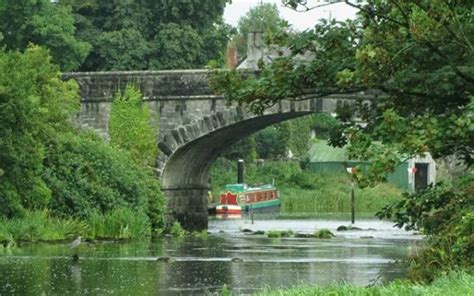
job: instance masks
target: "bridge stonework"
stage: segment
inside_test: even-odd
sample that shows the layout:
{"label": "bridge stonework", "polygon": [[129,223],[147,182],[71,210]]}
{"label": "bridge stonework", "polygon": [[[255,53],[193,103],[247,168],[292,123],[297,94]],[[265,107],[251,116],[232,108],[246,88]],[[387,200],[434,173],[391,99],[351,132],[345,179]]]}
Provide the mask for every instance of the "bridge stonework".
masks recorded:
{"label": "bridge stonework", "polygon": [[261,115],[255,115],[236,105],[227,105],[224,98],[213,93],[207,84],[213,72],[206,70],[175,70],[169,71],[98,72],[65,73],[62,79],[75,79],[80,86],[81,102],[81,109],[76,119],[80,126],[95,129],[106,138],[108,134],[108,123],[112,102],[116,93],[123,90],[127,85],[133,85],[139,88],[150,109],[153,124],[159,124],[157,143],[160,151],[156,164],[157,175],[161,178],[161,185],[167,199],[167,223],[178,220],[186,230],[206,230],[208,221],[207,208],[209,185],[209,169],[220,153],[241,139],[272,124],[317,112],[334,112],[338,103],[354,102],[353,98],[333,96],[322,98],[311,98],[295,101],[283,101],[267,110]]}

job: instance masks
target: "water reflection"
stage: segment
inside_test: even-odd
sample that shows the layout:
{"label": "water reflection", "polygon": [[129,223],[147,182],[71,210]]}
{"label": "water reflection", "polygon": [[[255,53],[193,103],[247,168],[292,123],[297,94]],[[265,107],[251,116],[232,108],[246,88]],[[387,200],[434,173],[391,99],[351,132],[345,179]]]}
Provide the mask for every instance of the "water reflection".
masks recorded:
{"label": "water reflection", "polygon": [[[406,256],[416,239],[413,235],[392,229],[390,224],[371,224],[375,229],[359,233],[338,233],[336,238],[328,240],[305,238],[270,239],[264,236],[246,235],[241,232],[242,226],[258,229],[292,229],[310,232],[322,225],[320,221],[258,221],[250,226],[244,220],[239,222],[211,221],[210,226],[211,235],[207,238],[187,238],[177,239],[167,238],[154,242],[120,244],[116,243],[86,244],[81,245],[79,262],[73,262],[68,245],[39,244],[22,246],[0,256],[0,295],[174,295],[209,294],[219,290],[226,284],[235,294],[247,294],[266,288],[289,287],[303,283],[324,285],[342,281],[363,285],[391,280],[403,276],[403,267],[392,263]],[[336,228],[339,221],[330,225],[322,223],[329,228]],[[368,234],[374,238],[361,239]],[[169,260],[156,260],[159,258],[169,258]]]}

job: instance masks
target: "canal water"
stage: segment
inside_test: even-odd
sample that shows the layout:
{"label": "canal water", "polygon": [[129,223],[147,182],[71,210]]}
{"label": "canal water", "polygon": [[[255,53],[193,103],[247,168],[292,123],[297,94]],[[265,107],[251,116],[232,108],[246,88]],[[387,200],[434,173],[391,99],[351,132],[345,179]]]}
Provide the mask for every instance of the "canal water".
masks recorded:
{"label": "canal water", "polygon": [[[323,219],[290,219],[256,218],[253,223],[248,217],[240,219],[217,219],[209,221],[209,237],[166,238],[152,242],[110,243],[84,243],[79,248],[80,259],[75,263],[71,258],[72,252],[65,244],[28,244],[0,254],[0,295],[215,295],[225,287],[236,295],[246,295],[266,289],[286,288],[302,284],[313,285],[325,285],[344,282],[359,285],[379,284],[404,276],[404,268],[396,262],[404,258],[421,243],[421,237],[392,227],[393,223],[371,219],[357,221],[355,226],[365,230],[337,232],[336,227],[348,224],[347,220]],[[247,231],[291,230],[300,233],[310,233],[323,228],[331,230],[337,237],[330,239],[302,238],[269,238],[265,235],[253,234]]]}

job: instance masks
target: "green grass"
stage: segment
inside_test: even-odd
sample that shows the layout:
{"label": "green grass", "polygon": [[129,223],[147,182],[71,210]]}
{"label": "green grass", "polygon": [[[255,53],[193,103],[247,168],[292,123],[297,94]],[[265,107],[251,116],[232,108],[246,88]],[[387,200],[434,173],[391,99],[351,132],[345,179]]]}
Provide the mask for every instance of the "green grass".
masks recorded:
{"label": "green grass", "polygon": [[339,285],[334,285],[327,287],[300,287],[284,290],[268,290],[256,295],[265,296],[276,296],[280,295],[297,296],[329,295],[334,296],[344,296],[348,295],[355,296],[389,296],[436,295],[451,295],[456,296],[471,295],[474,290],[474,276],[465,272],[454,272],[444,275],[438,278],[432,283],[428,285],[417,284],[406,281],[397,281],[383,286],[365,287],[359,287],[345,284]]}
{"label": "green grass", "polygon": [[314,237],[322,239],[329,239],[335,237],[335,236],[332,232],[327,229],[322,229],[315,231],[313,235]]}
{"label": "green grass", "polygon": [[286,231],[274,230],[272,230],[268,232],[267,235],[269,238],[275,238],[290,237],[294,235],[293,231],[290,230]]}
{"label": "green grass", "polygon": [[150,236],[151,232],[151,227],[150,222],[146,214],[137,212],[127,208],[119,208],[107,214],[101,214],[94,212],[87,217],[87,222],[90,228],[89,236],[93,238],[110,239],[137,239]]}
{"label": "green grass", "polygon": [[89,239],[136,239],[150,236],[151,230],[149,219],[146,214],[136,212],[126,208],[119,208],[107,214],[91,213],[86,220],[70,219],[59,218],[51,216],[48,211],[42,211],[28,212],[23,218],[7,219],[0,219],[0,242],[12,246],[19,242],[56,241],[70,240],[80,235]]}
{"label": "green grass", "polygon": [[187,235],[188,233],[181,225],[178,221],[175,221],[172,225],[170,229],[170,234],[175,237],[183,237]]}
{"label": "green grass", "polygon": [[38,241],[58,241],[70,239],[78,235],[85,235],[89,229],[85,222],[74,219],[62,219],[51,217],[47,211],[28,212],[23,218],[9,219],[0,219],[0,241],[7,241],[12,243],[16,242],[25,241],[33,242]]}
{"label": "green grass", "polygon": [[[308,214],[350,212],[351,207],[350,200],[350,192],[351,188],[349,176],[345,174],[338,175],[330,174],[318,174],[300,168],[298,163],[286,161],[277,161],[273,162],[266,162],[261,168],[251,164],[246,164],[245,182],[249,184],[262,183],[270,183],[274,180],[280,194],[282,203],[281,214]],[[389,203],[400,200],[401,191],[393,185],[382,183],[375,187],[362,189],[356,188],[355,192],[356,206],[356,212],[373,214]],[[236,165],[224,159],[220,159],[213,168],[211,173],[212,179],[212,189],[214,201],[218,201],[219,194],[222,189],[227,184],[236,182]]]}

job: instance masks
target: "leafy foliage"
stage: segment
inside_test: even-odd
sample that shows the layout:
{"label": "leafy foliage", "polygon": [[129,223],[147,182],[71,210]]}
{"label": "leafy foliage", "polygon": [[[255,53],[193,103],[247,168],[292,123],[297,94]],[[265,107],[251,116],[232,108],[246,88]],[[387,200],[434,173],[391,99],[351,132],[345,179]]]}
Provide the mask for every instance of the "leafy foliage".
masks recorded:
{"label": "leafy foliage", "polygon": [[251,163],[255,161],[258,157],[257,152],[257,144],[255,135],[251,135],[239,141],[234,145],[230,146],[223,154],[222,157],[232,161],[235,161],[239,159],[243,159],[247,163]]}
{"label": "leafy foliage", "polygon": [[257,152],[259,157],[265,159],[276,159],[286,157],[289,144],[290,137],[288,128],[288,124],[278,124],[280,125],[271,126],[259,132],[255,136],[256,146]]}
{"label": "leafy foliage", "polygon": [[0,51],[0,116],[2,120],[0,127],[0,167],[2,171],[0,178],[0,201],[3,205],[0,210],[0,216],[12,217],[23,214],[24,209],[38,209],[46,205],[51,197],[51,192],[40,176],[46,148],[45,142],[56,133],[65,129],[64,123],[72,114],[77,105],[77,85],[72,82],[64,82],[59,79],[59,68],[50,63],[50,58],[46,50],[36,47],[31,47],[23,53]]}
{"label": "leafy foliage", "polygon": [[224,25],[222,19],[223,9],[228,0],[221,0],[189,1],[185,0],[173,1],[163,1],[143,0],[135,1],[121,0],[107,1],[91,0],[87,1],[77,0],[60,0],[59,6],[72,8],[77,29],[77,37],[91,44],[93,49],[81,69],[85,70],[132,70],[155,69],[191,68],[204,67],[209,60],[223,60],[222,55],[226,48],[230,28]]}
{"label": "leafy foliage", "polygon": [[153,59],[149,64],[153,69],[171,69],[194,68],[205,65],[207,61],[205,59],[202,53],[203,45],[203,41],[198,32],[188,25],[181,25],[173,23],[161,25],[159,32],[155,36],[153,43],[152,55]]}
{"label": "leafy foliage", "polygon": [[147,215],[153,229],[162,228],[164,201],[158,182],[149,170],[136,163],[127,152],[116,150],[94,135],[80,132],[71,127],[70,120],[77,106],[77,85],[73,81],[65,82],[60,79],[58,66],[52,65],[47,51],[38,47],[30,47],[23,54],[18,52],[0,52],[0,112],[2,119],[0,126],[0,165],[2,172],[0,179],[0,216],[8,218],[20,217],[36,211],[48,210],[52,216],[65,218],[84,219],[94,212],[105,214],[120,207],[128,207],[134,211]]}
{"label": "leafy foliage", "polygon": [[230,160],[235,160],[241,158],[249,162],[253,162],[256,158],[267,159],[280,159],[287,158],[290,150],[295,157],[301,157],[308,151],[310,143],[310,131],[312,123],[310,116],[291,120],[270,126],[240,141],[223,153],[223,156]]}
{"label": "leafy foliage", "polygon": [[49,49],[55,63],[61,66],[61,70],[68,71],[78,69],[91,49],[91,45],[76,38],[75,33],[74,19],[70,9],[65,6],[54,5],[50,0],[4,0],[0,2],[0,18],[2,21],[0,24],[0,32],[3,32],[3,41],[0,37],[0,46],[3,45],[8,49],[19,50],[23,51],[32,43],[43,46]]}
{"label": "leafy foliage", "polygon": [[149,108],[143,103],[141,92],[132,86],[127,86],[123,94],[117,93],[113,102],[109,123],[109,131],[112,145],[118,148],[128,151],[137,163],[147,166],[153,166],[156,160],[158,149],[157,151],[156,137],[158,128],[150,125]]}
{"label": "leafy foliage", "polygon": [[187,235],[189,233],[184,229],[183,229],[179,222],[175,221],[172,225],[170,229],[170,234],[175,237],[182,237]]}
{"label": "leafy foliage", "polygon": [[316,139],[317,138],[325,140],[329,139],[332,132],[333,132],[339,127],[339,123],[337,119],[328,114],[324,113],[317,113],[311,116],[311,128],[315,131],[316,135]]}
{"label": "leafy foliage", "polygon": [[[137,212],[148,213],[154,226],[162,225],[164,203],[164,199],[159,189],[158,180],[147,170],[136,164],[126,152],[115,150],[93,134],[78,134],[69,133],[58,136],[48,149],[45,161],[45,171],[42,176],[52,192],[52,200],[49,206],[53,214],[64,217],[88,218],[95,211],[104,214],[118,208],[127,207]],[[154,204],[153,208],[148,206]]]}
{"label": "leafy foliage", "polygon": [[474,260],[472,256],[474,252],[474,176],[472,173],[452,182],[439,183],[435,188],[429,188],[411,195],[406,194],[401,201],[387,206],[377,214],[381,218],[390,218],[394,219],[398,227],[421,230],[430,237],[430,246],[424,249],[412,259],[412,266],[411,275],[416,279],[427,279],[432,280],[435,275],[434,270],[447,270],[458,267],[472,267]]}
{"label": "leafy foliage", "polygon": [[[290,38],[285,42],[292,50],[294,56],[278,58],[271,65],[264,65],[258,77],[244,77],[236,72],[229,72],[216,76],[213,86],[230,100],[245,104],[253,111],[259,112],[285,98],[294,98],[307,92],[322,96],[335,93],[355,92],[364,89],[377,89],[383,92],[377,104],[368,109],[362,103],[357,106],[368,126],[362,127],[352,124],[345,129],[341,129],[337,143],[349,142],[357,159],[372,160],[373,156],[387,154],[412,155],[429,151],[436,157],[456,153],[463,157],[467,163],[471,163],[473,135],[472,128],[473,54],[472,50],[473,22],[469,4],[461,1],[441,2],[431,5],[431,1],[369,1],[364,6],[345,1],[360,8],[358,20],[342,22],[323,21],[311,30]],[[391,168],[403,159],[398,160],[373,171],[373,178],[382,175],[384,169]],[[292,57],[309,52],[313,58],[304,63]],[[383,162],[386,157],[381,157],[371,162]],[[373,140],[382,141],[382,146],[373,144]]]}
{"label": "leafy foliage", "polygon": [[233,41],[237,47],[238,55],[244,58],[247,54],[248,33],[253,32],[259,32],[263,33],[263,38],[268,41],[281,34],[284,34],[288,29],[288,25],[284,19],[279,14],[278,8],[276,4],[266,3],[260,3],[262,4],[252,7],[247,14],[240,18],[237,26],[238,34],[234,36]]}

